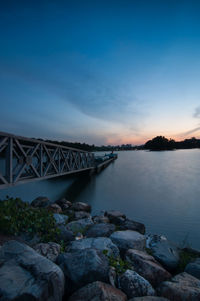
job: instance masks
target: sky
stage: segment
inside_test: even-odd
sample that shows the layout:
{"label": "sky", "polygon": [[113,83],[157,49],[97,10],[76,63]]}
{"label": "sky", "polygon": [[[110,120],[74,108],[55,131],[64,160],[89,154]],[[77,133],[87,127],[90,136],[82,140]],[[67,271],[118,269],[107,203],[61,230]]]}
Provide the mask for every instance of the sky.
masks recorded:
{"label": "sky", "polygon": [[60,1],[42,0],[17,1],[1,0],[0,5],[0,130],[23,136],[49,139],[84,142],[99,145],[130,143],[134,145],[141,144],[158,135],[180,140],[192,137],[200,138],[200,1],[196,0],[83,0]]}

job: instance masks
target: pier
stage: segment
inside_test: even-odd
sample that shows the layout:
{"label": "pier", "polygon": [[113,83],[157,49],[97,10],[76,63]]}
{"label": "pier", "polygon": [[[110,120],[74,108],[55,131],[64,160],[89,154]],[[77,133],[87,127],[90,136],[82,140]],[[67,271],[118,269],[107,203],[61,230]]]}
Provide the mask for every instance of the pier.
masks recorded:
{"label": "pier", "polygon": [[20,183],[26,183],[26,182],[52,178],[87,171],[91,173],[99,172],[104,168],[109,165],[112,161],[116,159],[116,156],[108,157],[104,162],[96,162],[95,157],[93,153],[78,149],[67,147],[60,144],[56,144],[37,139],[32,139],[1,132],[0,133],[0,189],[16,185]]}

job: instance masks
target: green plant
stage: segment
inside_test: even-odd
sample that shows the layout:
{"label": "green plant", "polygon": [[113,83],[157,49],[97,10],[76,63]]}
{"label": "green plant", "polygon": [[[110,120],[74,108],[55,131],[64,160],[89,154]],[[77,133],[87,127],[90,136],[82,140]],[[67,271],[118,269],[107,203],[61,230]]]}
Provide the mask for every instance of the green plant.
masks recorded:
{"label": "green plant", "polygon": [[193,261],[198,257],[199,257],[198,255],[191,252],[185,250],[181,250],[181,252],[179,254],[180,258],[178,268],[177,266],[177,271],[178,273],[183,272],[187,264]]}
{"label": "green plant", "polygon": [[153,254],[152,250],[149,248],[145,248],[146,253],[152,256]]}
{"label": "green plant", "polygon": [[36,234],[41,238],[41,242],[56,241],[60,230],[56,226],[52,211],[50,212],[44,208],[35,208],[31,207],[28,203],[23,202],[21,199],[17,198],[16,199],[12,198],[8,198],[5,200],[0,202],[0,231],[6,234],[16,235],[20,235],[22,233],[27,233],[32,237]]}
{"label": "green plant", "polygon": [[119,257],[115,257],[112,255],[108,255],[108,250],[103,250],[103,254],[106,255],[109,261],[109,265],[115,268],[116,273],[119,275],[123,273],[128,269],[132,269],[132,265],[128,262],[129,261],[123,260]]}

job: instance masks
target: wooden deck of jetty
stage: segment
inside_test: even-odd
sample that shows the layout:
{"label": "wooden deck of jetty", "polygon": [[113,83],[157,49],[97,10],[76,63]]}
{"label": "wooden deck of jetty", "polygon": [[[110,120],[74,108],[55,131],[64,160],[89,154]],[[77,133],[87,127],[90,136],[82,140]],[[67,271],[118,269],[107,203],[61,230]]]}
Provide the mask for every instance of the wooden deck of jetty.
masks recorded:
{"label": "wooden deck of jetty", "polygon": [[74,174],[86,171],[92,174],[100,171],[106,167],[117,158],[117,154],[104,155],[101,160],[100,156],[96,159],[93,153],[78,149],[67,147],[60,144],[49,143],[42,140],[27,138],[6,133],[0,131],[0,188],[7,188],[11,186],[14,186],[20,183],[25,183],[32,181],[47,179],[65,175]]}

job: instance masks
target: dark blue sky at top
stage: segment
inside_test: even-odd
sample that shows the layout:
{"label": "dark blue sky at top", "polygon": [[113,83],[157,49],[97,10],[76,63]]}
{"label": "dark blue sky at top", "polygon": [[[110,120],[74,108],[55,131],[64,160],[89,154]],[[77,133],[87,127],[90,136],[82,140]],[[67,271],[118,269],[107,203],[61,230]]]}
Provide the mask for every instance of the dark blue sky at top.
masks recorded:
{"label": "dark blue sky at top", "polygon": [[200,104],[200,84],[200,1],[169,0],[157,1],[153,0],[123,1],[78,1],[1,1],[0,6],[0,95],[1,109],[0,114],[1,130],[23,135],[50,138],[83,141],[96,144],[128,142],[132,143],[141,142],[155,134],[168,134],[175,136],[198,128],[198,117],[194,115]]}

